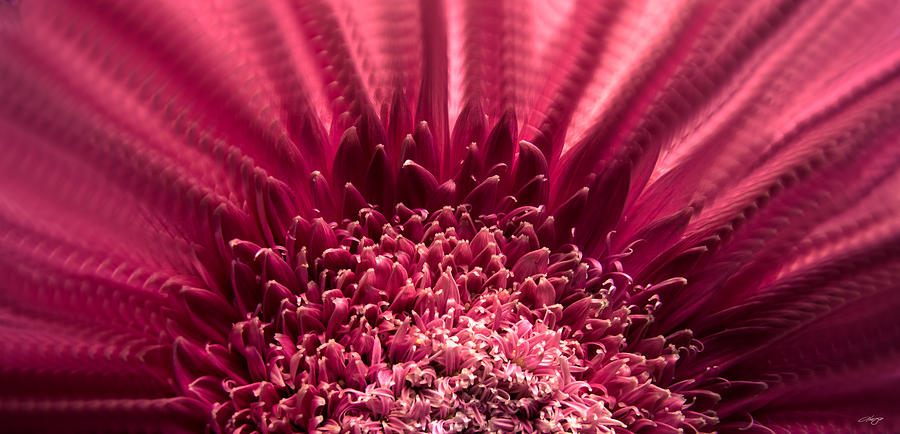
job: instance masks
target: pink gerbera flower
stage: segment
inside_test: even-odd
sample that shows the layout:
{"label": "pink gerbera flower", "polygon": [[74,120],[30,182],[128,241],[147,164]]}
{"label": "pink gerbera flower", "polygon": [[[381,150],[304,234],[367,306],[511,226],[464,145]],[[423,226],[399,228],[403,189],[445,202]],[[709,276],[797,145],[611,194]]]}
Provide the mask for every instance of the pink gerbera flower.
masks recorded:
{"label": "pink gerbera flower", "polygon": [[59,1],[24,0],[0,3],[0,425],[10,432],[310,432],[461,433],[892,432],[900,428],[900,185],[900,7],[892,1],[740,2],[668,1],[385,1]]}

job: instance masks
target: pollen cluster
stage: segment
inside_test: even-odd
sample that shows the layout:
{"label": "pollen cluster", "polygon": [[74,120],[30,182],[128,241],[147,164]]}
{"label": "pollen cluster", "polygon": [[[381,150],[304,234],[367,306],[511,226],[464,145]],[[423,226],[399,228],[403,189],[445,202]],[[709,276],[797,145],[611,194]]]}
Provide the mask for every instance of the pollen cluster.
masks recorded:
{"label": "pollen cluster", "polygon": [[691,408],[683,385],[669,388],[679,354],[693,351],[690,333],[682,332],[666,337],[644,337],[639,329],[652,319],[652,307],[625,306],[636,286],[614,258],[605,263],[584,257],[575,245],[546,247],[552,220],[541,207],[523,206],[508,213],[473,216],[469,206],[445,207],[432,213],[399,206],[390,221],[376,209],[362,208],[358,219],[337,224],[295,217],[283,247],[272,249],[237,239],[230,242],[233,280],[242,289],[236,300],[242,311],[231,327],[224,345],[212,343],[203,348],[182,339],[176,348],[176,364],[187,389],[211,403],[215,425],[225,432],[293,432],[299,430],[327,432],[612,432],[612,428],[673,430],[688,425],[699,428],[715,418]]}

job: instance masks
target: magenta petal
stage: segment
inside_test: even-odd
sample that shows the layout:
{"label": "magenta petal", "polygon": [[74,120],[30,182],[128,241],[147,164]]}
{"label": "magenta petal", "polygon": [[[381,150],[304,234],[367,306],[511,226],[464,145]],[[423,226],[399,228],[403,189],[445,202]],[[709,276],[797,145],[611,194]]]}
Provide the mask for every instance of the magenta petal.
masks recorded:
{"label": "magenta petal", "polygon": [[399,196],[400,201],[412,208],[424,208],[438,188],[438,184],[433,174],[423,167],[408,159],[400,168],[399,181],[398,186],[400,187]]}

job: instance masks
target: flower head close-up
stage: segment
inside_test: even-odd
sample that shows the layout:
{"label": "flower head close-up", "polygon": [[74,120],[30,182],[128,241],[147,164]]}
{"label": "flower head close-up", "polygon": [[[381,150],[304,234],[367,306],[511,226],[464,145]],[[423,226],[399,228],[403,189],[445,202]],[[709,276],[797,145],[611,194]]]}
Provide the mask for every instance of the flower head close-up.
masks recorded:
{"label": "flower head close-up", "polygon": [[895,1],[512,0],[269,0],[0,0],[0,431],[14,433],[720,433],[900,433],[900,4]]}

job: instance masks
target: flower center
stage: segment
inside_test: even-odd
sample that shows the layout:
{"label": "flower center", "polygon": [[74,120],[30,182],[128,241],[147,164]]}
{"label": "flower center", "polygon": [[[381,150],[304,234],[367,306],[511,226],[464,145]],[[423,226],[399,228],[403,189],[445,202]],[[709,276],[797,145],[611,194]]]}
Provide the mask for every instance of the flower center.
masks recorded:
{"label": "flower center", "polygon": [[[225,430],[256,429],[263,426],[274,433],[300,430],[414,432],[497,432],[520,431],[557,432],[606,431],[615,426],[630,427],[640,418],[675,427],[685,425],[685,397],[660,386],[671,379],[679,348],[690,345],[690,334],[627,341],[635,326],[646,323],[650,315],[634,313],[623,303],[634,286],[613,260],[609,265],[584,257],[575,245],[565,245],[552,251],[543,240],[553,231],[543,208],[521,207],[507,214],[473,217],[468,206],[442,208],[433,213],[400,209],[390,222],[375,209],[361,209],[358,220],[335,224],[296,218],[283,248],[271,249],[236,239],[230,243],[233,255],[232,280],[244,289],[234,300],[247,315],[233,324],[226,345],[207,345],[222,380],[221,391],[207,392],[216,423]],[[196,389],[216,389],[197,380],[191,385]]]}

